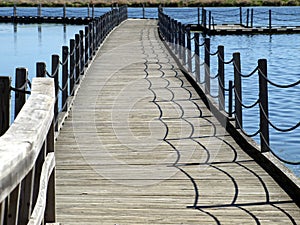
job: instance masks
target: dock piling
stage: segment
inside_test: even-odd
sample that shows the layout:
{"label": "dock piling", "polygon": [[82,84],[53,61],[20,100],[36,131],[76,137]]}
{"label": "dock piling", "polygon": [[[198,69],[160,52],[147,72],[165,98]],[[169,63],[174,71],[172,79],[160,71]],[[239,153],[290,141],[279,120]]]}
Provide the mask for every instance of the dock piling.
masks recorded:
{"label": "dock piling", "polygon": [[55,94],[56,98],[54,110],[55,127],[55,131],[58,131],[58,125],[57,121],[59,109],[58,108],[58,103],[59,85],[59,70],[60,64],[59,55],[54,54],[53,56],[52,54],[52,62],[51,60],[52,66],[51,75],[54,79],[55,87]]}
{"label": "dock piling", "polygon": [[68,54],[69,50],[68,46],[63,46],[62,49],[62,102],[61,107],[63,112],[67,111],[68,105],[67,107],[68,89]]}
{"label": "dock piling", "polygon": [[238,52],[234,53],[233,54],[233,58],[234,76],[234,88],[235,102],[235,106],[236,124],[235,124],[237,129],[241,129],[243,127],[242,116],[242,91],[241,72],[240,53]]}
{"label": "dock piling", "polygon": [[16,118],[18,114],[21,110],[26,101],[26,94],[22,91],[26,91],[27,89],[28,71],[26,68],[16,68],[15,81],[15,88],[18,89],[23,89],[20,91],[15,91],[15,107],[14,109],[15,113],[15,117],[13,118]]}
{"label": "dock piling", "polygon": [[222,45],[218,46],[218,71],[219,95],[219,110],[224,110],[225,104],[225,83],[224,66],[224,46],[220,46]]}
{"label": "dock piling", "polygon": [[258,59],[258,64],[259,84],[259,98],[260,106],[259,104],[260,114],[260,134],[261,152],[265,152],[269,151],[269,123],[268,98],[268,92],[267,71],[267,60],[265,59],[260,59],[259,61]]}
{"label": "dock piling", "polygon": [[200,82],[200,50],[199,41],[200,43],[199,37],[199,33],[194,33],[194,38],[195,54],[195,77],[197,82]]}
{"label": "dock piling", "polygon": [[205,60],[204,58],[205,63],[204,67],[205,71],[205,93],[210,94],[210,38],[205,38],[204,46],[205,50]]}
{"label": "dock piling", "polygon": [[7,130],[9,128],[10,122],[10,94],[11,78],[7,76],[1,76],[0,79],[0,136],[4,134]]}

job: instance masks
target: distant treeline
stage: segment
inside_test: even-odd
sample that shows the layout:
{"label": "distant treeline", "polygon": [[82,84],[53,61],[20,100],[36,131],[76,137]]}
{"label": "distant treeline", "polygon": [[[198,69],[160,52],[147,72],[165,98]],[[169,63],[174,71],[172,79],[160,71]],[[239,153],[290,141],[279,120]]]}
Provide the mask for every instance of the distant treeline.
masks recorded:
{"label": "distant treeline", "polygon": [[84,7],[88,5],[88,4],[97,6],[98,7],[107,7],[113,5],[127,5],[131,7],[140,7],[143,5],[146,7],[156,7],[160,5],[167,7],[194,7],[203,6],[207,7],[234,6],[300,6],[300,0],[106,0],[108,1],[102,0],[68,0],[70,1],[62,0],[56,0],[52,1],[46,0],[21,0],[17,1],[11,0],[0,0],[0,6],[12,6],[15,4],[18,6],[36,6],[40,4],[46,7],[60,7],[64,5],[64,4],[68,7]]}

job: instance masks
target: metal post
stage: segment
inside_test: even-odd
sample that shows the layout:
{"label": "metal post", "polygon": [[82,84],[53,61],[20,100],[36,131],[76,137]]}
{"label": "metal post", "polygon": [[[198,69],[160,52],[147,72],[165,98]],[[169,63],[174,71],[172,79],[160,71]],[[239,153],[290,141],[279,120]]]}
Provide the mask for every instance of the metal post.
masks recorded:
{"label": "metal post", "polygon": [[218,73],[219,91],[219,110],[224,110],[225,108],[225,88],[224,90],[225,84],[224,67],[224,46],[220,46],[222,45],[218,46]]}
{"label": "metal post", "polygon": [[37,12],[39,18],[40,17],[42,16],[41,7],[42,7],[40,3],[38,6],[38,14]]}
{"label": "metal post", "polygon": [[93,34],[92,30],[93,28],[93,24],[91,21],[88,26],[89,26],[89,59],[92,60],[93,52]]}
{"label": "metal post", "polygon": [[100,23],[98,18],[95,22],[95,33],[96,41],[95,45],[97,50],[100,44],[100,35],[101,37],[100,33],[100,29],[99,27]]}
{"label": "metal post", "polygon": [[59,56],[57,55],[52,55],[52,76],[54,77],[55,89],[55,94],[56,98],[54,110],[55,124],[55,131],[58,131],[58,125],[57,121],[58,115],[58,103],[59,85]]}
{"label": "metal post", "polygon": [[252,7],[251,12],[251,26],[250,24],[251,28],[253,28],[253,21],[254,11]]}
{"label": "metal post", "polygon": [[206,36],[207,32],[207,26],[206,15],[206,11],[207,10],[203,9],[203,35]]}
{"label": "metal post", "polygon": [[[15,87],[18,89],[23,88],[20,90],[25,91],[28,89],[27,88],[28,72],[27,68],[16,68],[15,81]],[[15,107],[14,109],[15,113],[15,117],[13,118],[16,118],[18,114],[21,110],[26,101],[26,94],[23,92],[15,91]]]}
{"label": "metal post", "polygon": [[87,16],[89,19],[90,15],[90,6],[88,2],[87,7]]}
{"label": "metal post", "polygon": [[167,35],[168,41],[167,39],[169,45],[172,39],[171,24],[171,19],[168,15],[167,19],[165,26],[165,31],[167,34]]}
{"label": "metal post", "polygon": [[238,52],[234,53],[233,54],[233,61],[234,73],[234,77],[235,103],[236,122],[236,128],[241,128],[243,127],[242,116],[242,91],[241,72],[240,53]]}
{"label": "metal post", "polygon": [[0,136],[4,134],[8,129],[10,124],[10,99],[11,97],[10,92],[11,82],[11,78],[7,76],[1,76],[0,79]]}
{"label": "metal post", "polygon": [[92,30],[93,34],[93,42],[94,40],[93,47],[93,55],[97,54],[96,53],[97,47],[97,37],[98,39],[97,34],[96,29],[97,31],[96,21],[91,22],[93,23],[93,32]]}
{"label": "metal post", "polygon": [[209,29],[208,29],[210,33],[211,29],[212,19],[211,11],[209,11]]}
{"label": "metal post", "polygon": [[145,8],[143,3],[142,6],[142,18],[145,19]]}
{"label": "metal post", "polygon": [[197,22],[198,26],[200,23],[200,7],[197,8],[198,24]]}
{"label": "metal post", "polygon": [[205,14],[204,10],[205,10],[203,6],[202,8],[202,12],[201,16],[202,14],[201,25],[204,26],[204,14]]}
{"label": "metal post", "polygon": [[199,43],[200,39],[199,41],[199,33],[194,33],[195,51],[195,74],[196,82],[199,82],[200,80],[200,51],[199,47],[200,49]]}
{"label": "metal post", "polygon": [[229,83],[229,87],[228,100],[228,116],[231,117],[232,117],[232,107],[233,103],[232,105],[233,95],[233,83],[230,79]]}
{"label": "metal post", "polygon": [[79,31],[80,37],[80,75],[83,75],[84,73],[84,66],[85,68],[84,61],[84,43],[83,45],[84,39],[84,34],[83,30],[81,30]]}
{"label": "metal post", "polygon": [[94,9],[94,5],[92,5],[92,16],[93,20],[95,16]]}
{"label": "metal post", "polygon": [[69,71],[70,75],[70,83],[69,94],[72,96],[74,96],[74,89],[75,79],[74,81],[75,73],[75,62],[76,64],[75,57],[75,41],[74,39],[70,39],[70,73]]}
{"label": "metal post", "polygon": [[66,18],[66,4],[64,4],[63,9],[63,18]]}
{"label": "metal post", "polygon": [[272,12],[273,11],[269,10],[269,30],[271,30],[272,26]]}
{"label": "metal post", "polygon": [[210,93],[210,38],[205,38],[205,45],[204,43],[205,51],[205,68],[204,66],[205,70],[205,93],[211,94]]}
{"label": "metal post", "polygon": [[175,40],[175,30],[174,23],[174,19],[171,19],[170,31],[171,33],[171,47],[173,51],[175,48],[174,42]]}
{"label": "metal post", "polygon": [[89,30],[89,26],[85,26],[85,67],[89,66],[88,65],[89,57],[88,52],[89,54],[89,34],[90,34]]}
{"label": "metal post", "polygon": [[80,68],[80,47],[81,49],[80,44],[80,36],[79,34],[75,34],[75,50],[76,48],[75,53],[75,83],[78,84],[79,84]]}
{"label": "metal post", "polygon": [[187,58],[188,64],[188,71],[191,72],[192,72],[192,63],[191,56],[192,58],[191,53],[191,38],[190,27],[188,27],[187,30],[187,46],[188,54]]}
{"label": "metal post", "polygon": [[246,26],[249,27],[249,9],[247,9],[246,23]]}
{"label": "metal post", "polygon": [[68,54],[69,50],[67,46],[63,46],[62,49],[62,58],[63,62],[62,69],[62,106],[61,104],[62,111],[67,111],[68,105],[67,107],[68,89]]}
{"label": "metal post", "polygon": [[17,15],[17,9],[16,4],[14,4],[13,9],[13,17],[16,17]]}
{"label": "metal post", "polygon": [[179,59],[182,59],[182,27],[180,22],[178,22],[178,27],[177,25],[178,31],[178,47],[179,49],[178,48],[179,54]]}
{"label": "metal post", "polygon": [[243,23],[242,18],[242,7],[239,7],[239,11],[240,23],[241,27]]}
{"label": "metal post", "polygon": [[174,31],[175,45],[175,54],[178,54],[178,28],[179,30],[178,26],[178,22],[175,20],[174,19],[174,23],[175,27],[174,25]]}
{"label": "metal post", "polygon": [[260,111],[260,134],[261,152],[265,152],[269,151],[269,123],[268,98],[268,92],[267,71],[267,60],[265,59],[262,59],[258,60],[258,65],[259,71],[258,69],[259,79],[259,91]]}
{"label": "metal post", "polygon": [[46,75],[46,64],[43,62],[37,62],[36,65],[36,77],[45,77]]}
{"label": "metal post", "polygon": [[186,63],[186,39],[185,41],[186,37],[185,35],[186,33],[186,28],[184,24],[183,23],[181,27],[182,33],[182,39],[181,37],[182,41],[182,60],[184,65],[186,65],[187,61]]}

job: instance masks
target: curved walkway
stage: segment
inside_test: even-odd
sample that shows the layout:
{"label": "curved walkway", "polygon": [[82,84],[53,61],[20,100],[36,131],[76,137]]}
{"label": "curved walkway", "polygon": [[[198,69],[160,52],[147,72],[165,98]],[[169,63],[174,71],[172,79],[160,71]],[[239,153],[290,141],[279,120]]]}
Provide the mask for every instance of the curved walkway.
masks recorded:
{"label": "curved walkway", "polygon": [[157,20],[127,20],[111,34],[102,47],[81,85],[71,113],[59,135],[56,146],[57,221],[64,225],[73,224],[199,224],[300,224],[300,210],[266,172],[261,168],[245,153],[238,146],[207,109],[179,69],[159,38],[157,31]]}

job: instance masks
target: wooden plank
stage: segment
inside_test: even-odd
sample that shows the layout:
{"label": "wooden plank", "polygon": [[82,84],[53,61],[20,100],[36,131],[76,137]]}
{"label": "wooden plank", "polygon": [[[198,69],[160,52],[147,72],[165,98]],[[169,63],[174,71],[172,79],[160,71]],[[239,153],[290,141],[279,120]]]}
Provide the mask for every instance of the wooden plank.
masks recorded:
{"label": "wooden plank", "polygon": [[56,184],[57,220],[63,224],[231,224],[247,224],[264,223],[271,224],[300,222],[299,209],[271,177],[242,150],[205,106],[195,91],[178,68],[157,35],[157,22],[153,20],[127,20],[111,34],[99,51],[84,80],[81,84],[72,109],[56,141]]}

